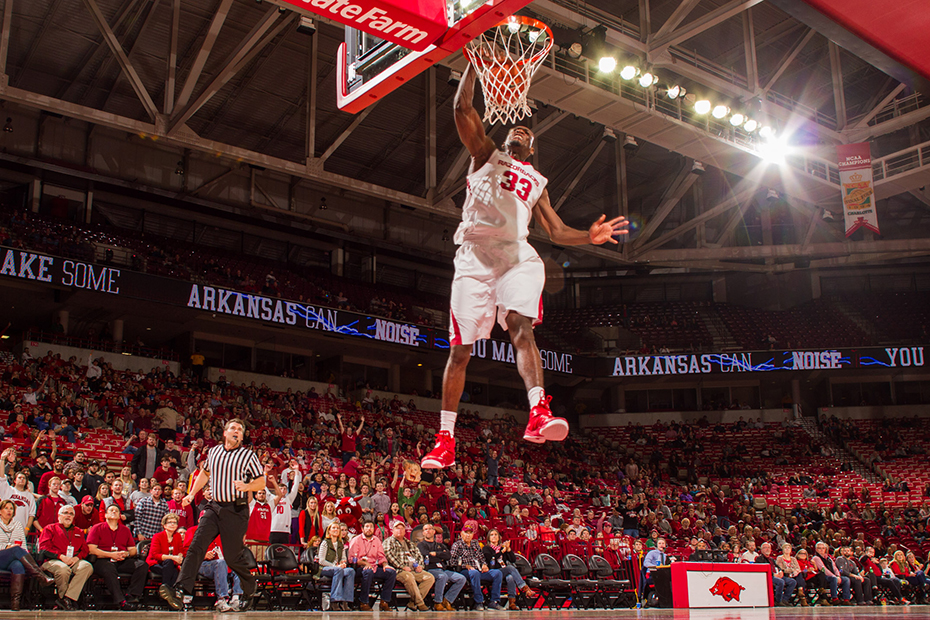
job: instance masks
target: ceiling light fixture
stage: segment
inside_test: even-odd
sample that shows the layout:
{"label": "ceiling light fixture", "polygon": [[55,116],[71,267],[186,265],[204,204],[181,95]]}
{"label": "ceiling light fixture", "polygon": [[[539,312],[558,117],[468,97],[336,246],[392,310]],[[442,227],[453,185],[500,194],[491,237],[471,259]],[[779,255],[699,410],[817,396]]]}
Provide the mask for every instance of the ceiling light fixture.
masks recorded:
{"label": "ceiling light fixture", "polygon": [[623,67],[620,73],[621,78],[625,80],[631,80],[635,78],[637,73],[637,68],[631,65],[627,65]]}
{"label": "ceiling light fixture", "polygon": [[751,133],[758,128],[758,122],[752,119],[748,119],[743,126],[743,128],[746,132]]}
{"label": "ceiling light fixture", "polygon": [[775,133],[771,126],[766,125],[761,127],[759,131],[759,135],[763,138],[770,139],[774,137]]}
{"label": "ceiling light fixture", "polygon": [[722,119],[727,116],[730,110],[727,106],[723,105],[718,105],[713,108],[712,112],[712,116],[717,119]]}
{"label": "ceiling light fixture", "polygon": [[605,56],[600,58],[598,65],[599,70],[604,73],[610,73],[614,71],[617,66],[617,60],[610,56]]}
{"label": "ceiling light fixture", "polygon": [[639,83],[641,87],[646,88],[650,87],[656,83],[658,79],[655,75],[649,72],[645,72],[639,79]]}
{"label": "ceiling light fixture", "polygon": [[319,210],[323,211],[328,209],[327,205],[326,198],[321,196],[320,201]]}
{"label": "ceiling light fixture", "polygon": [[730,124],[736,127],[742,126],[746,119],[746,118],[743,114],[739,113],[734,113],[729,120]]}
{"label": "ceiling light fixture", "polygon": [[711,111],[712,105],[710,101],[705,99],[695,101],[694,107],[696,114],[703,115],[708,113]]}
{"label": "ceiling light fixture", "polygon": [[567,52],[570,57],[574,59],[580,58],[583,52],[583,45],[579,42],[574,42],[568,47]]}

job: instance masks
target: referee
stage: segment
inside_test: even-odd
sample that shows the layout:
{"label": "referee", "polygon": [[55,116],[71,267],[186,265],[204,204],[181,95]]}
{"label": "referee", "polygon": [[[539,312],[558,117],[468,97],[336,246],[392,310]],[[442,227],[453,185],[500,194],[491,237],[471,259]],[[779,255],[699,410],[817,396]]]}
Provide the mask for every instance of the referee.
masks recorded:
{"label": "referee", "polygon": [[165,599],[175,611],[189,606],[197,575],[209,547],[219,534],[227,566],[240,577],[243,593],[240,611],[248,609],[251,605],[257,582],[246,565],[243,542],[249,519],[247,492],[256,492],[265,488],[266,481],[259,459],[250,449],[243,446],[244,424],[237,418],[226,423],[224,430],[224,443],[209,450],[207,457],[182,505],[186,507],[192,503],[196,494],[209,482],[212,496],[200,520],[187,554],[184,558],[175,590],[165,592]]}

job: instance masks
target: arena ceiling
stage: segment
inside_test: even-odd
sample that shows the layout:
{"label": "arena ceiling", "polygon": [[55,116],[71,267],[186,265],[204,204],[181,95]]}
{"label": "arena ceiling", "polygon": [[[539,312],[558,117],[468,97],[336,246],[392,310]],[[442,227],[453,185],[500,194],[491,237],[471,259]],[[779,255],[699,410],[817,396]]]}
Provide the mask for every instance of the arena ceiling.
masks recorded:
{"label": "arena ceiling", "polygon": [[[706,270],[782,271],[790,269],[919,259],[930,251],[930,194],[923,189],[929,177],[930,107],[920,89],[924,82],[880,61],[867,42],[806,17],[786,0],[535,0],[525,10],[552,25],[559,48],[534,81],[535,112],[531,124],[540,133],[537,166],[550,177],[550,195],[568,224],[583,228],[600,213],[627,215],[636,225],[635,235],[618,247],[575,249],[573,264],[589,270],[643,266]],[[453,127],[451,71],[464,63],[459,53],[354,117],[336,109],[335,54],[345,35],[340,25],[319,19],[313,36],[298,31],[298,13],[258,0],[5,0],[0,44],[0,96],[9,115],[25,107],[159,140],[186,157],[223,158],[320,186],[386,202],[388,209],[422,214],[422,227],[444,231],[459,217],[467,159]],[[590,69],[565,61],[564,48],[596,26],[606,27],[605,41],[623,57],[707,97],[766,116],[800,149],[790,165],[779,168],[762,164],[753,147],[712,126],[697,127],[657,107],[655,98],[598,87]],[[882,237],[845,240],[841,223],[834,146],[868,139],[882,180],[876,181]],[[620,135],[616,142],[601,140],[607,125]],[[210,190],[220,190],[226,178],[210,179]],[[636,139],[636,148],[623,148],[625,135]],[[545,253],[557,259],[564,250],[545,248]],[[504,131],[499,127],[490,134],[500,141]]]}

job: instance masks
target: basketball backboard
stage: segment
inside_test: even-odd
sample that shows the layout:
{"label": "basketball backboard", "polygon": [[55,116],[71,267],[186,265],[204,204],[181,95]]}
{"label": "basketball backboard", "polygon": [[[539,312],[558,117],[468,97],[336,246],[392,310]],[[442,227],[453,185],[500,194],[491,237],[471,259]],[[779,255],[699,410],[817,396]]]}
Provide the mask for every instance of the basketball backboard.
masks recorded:
{"label": "basketball backboard", "polygon": [[[482,4],[479,0],[444,0],[449,25],[443,34],[422,50],[414,50],[409,44],[386,39],[370,29],[363,31],[347,25],[345,43],[341,45],[337,57],[337,105],[344,112],[357,113],[433,65],[464,47],[467,43],[505,18],[529,4],[531,0],[488,0]],[[303,0],[294,0],[299,5]]]}

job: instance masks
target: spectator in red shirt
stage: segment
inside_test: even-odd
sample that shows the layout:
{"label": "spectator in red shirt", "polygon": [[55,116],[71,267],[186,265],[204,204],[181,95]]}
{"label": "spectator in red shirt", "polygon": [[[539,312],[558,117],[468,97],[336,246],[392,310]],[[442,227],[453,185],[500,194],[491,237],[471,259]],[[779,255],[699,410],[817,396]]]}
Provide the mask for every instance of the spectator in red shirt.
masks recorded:
{"label": "spectator in red shirt", "polygon": [[[114,603],[123,611],[132,611],[136,609],[147,578],[148,566],[145,561],[138,557],[136,545],[129,528],[122,524],[120,506],[111,503],[106,512],[106,521],[93,526],[87,536],[88,554],[96,556],[93,572],[103,579]],[[119,579],[119,572],[131,574],[129,588],[125,597]]]}
{"label": "spectator in red shirt", "polygon": [[40,500],[37,507],[36,518],[33,523],[37,530],[40,532],[47,526],[57,522],[58,518],[58,512],[61,507],[68,503],[59,496],[61,481],[56,475],[49,480],[48,489],[48,494]]}
{"label": "spectator in red shirt", "polygon": [[94,497],[88,495],[84,497],[75,509],[74,525],[85,532],[86,532],[93,526],[101,522],[100,512],[95,508],[94,501]]}
{"label": "spectator in red shirt", "polygon": [[341,436],[342,465],[345,467],[356,452],[356,445],[358,436],[364,425],[365,417],[362,415],[357,429],[353,432],[351,426],[345,428],[341,414],[337,414],[337,419]]}
{"label": "spectator in red shirt", "polygon": [[42,530],[38,545],[43,560],[42,569],[52,574],[56,582],[57,596],[56,608],[65,611],[73,611],[87,580],[93,572],[93,566],[86,559],[88,550],[83,531],[74,525],[75,509],[67,505],[60,508],[57,517],[57,522],[49,525]]}
{"label": "spectator in red shirt", "polygon": [[[272,512],[272,508],[267,501],[267,492],[264,488],[251,495],[249,506],[250,514],[245,540],[246,544],[259,562],[264,561],[264,551],[269,542]],[[302,511],[300,518],[300,526],[301,536],[303,533],[303,522],[304,516]],[[266,475],[270,468],[266,466]]]}
{"label": "spectator in red shirt", "polygon": [[162,583],[159,587],[159,595],[164,599],[166,590],[175,586],[184,554],[184,544],[183,537],[178,531],[179,520],[177,515],[173,513],[166,513],[161,520],[163,531],[157,533],[152,539],[146,562],[149,567],[160,565],[161,571]]}
{"label": "spectator in red shirt", "polygon": [[166,455],[163,455],[160,461],[160,466],[155,469],[153,476],[156,479],[163,485],[173,486],[173,484],[177,481],[178,473],[176,468],[172,466],[170,457]]}
{"label": "spectator in red shirt", "polygon": [[184,492],[180,487],[176,487],[172,492],[172,499],[168,501],[168,509],[170,514],[176,514],[179,519],[179,525],[181,529],[187,529],[196,525],[196,517],[193,505],[184,506],[182,502],[184,496]]}

